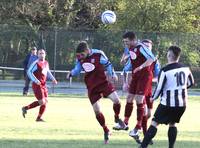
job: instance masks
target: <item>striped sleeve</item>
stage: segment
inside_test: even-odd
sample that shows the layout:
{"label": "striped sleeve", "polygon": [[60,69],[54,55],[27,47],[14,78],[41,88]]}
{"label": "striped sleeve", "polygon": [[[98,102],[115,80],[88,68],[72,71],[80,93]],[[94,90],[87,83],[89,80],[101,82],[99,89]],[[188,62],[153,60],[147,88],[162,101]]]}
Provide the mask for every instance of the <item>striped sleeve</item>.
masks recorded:
{"label": "striped sleeve", "polygon": [[187,84],[187,88],[190,88],[194,83],[194,79],[192,74],[190,70],[190,73],[188,77]]}
{"label": "striped sleeve", "polygon": [[40,82],[35,76],[33,73],[37,70],[37,64],[38,60],[37,60],[31,64],[27,72],[28,77],[32,80],[31,81],[35,82],[36,83]]}
{"label": "striped sleeve", "polygon": [[159,99],[158,98],[163,90],[164,86],[166,82],[166,76],[164,71],[161,71],[158,77],[158,83],[155,90],[153,94],[153,100]]}

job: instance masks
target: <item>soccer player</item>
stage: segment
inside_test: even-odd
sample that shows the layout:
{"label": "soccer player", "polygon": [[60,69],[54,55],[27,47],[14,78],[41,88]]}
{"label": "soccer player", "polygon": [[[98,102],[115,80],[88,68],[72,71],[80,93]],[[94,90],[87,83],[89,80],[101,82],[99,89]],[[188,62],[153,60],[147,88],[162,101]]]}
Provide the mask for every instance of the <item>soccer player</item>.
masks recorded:
{"label": "soccer player", "polygon": [[37,54],[37,49],[38,48],[34,47],[31,49],[31,53],[28,54],[23,62],[24,69],[24,73],[25,87],[23,89],[23,95],[26,96],[28,95],[30,80],[27,74],[27,71],[30,66],[34,61],[38,59]]}
{"label": "soccer player", "polygon": [[[138,137],[139,131],[141,128],[142,120],[144,112],[144,106],[143,102],[148,89],[149,83],[151,82],[149,76],[150,70],[150,66],[153,62],[155,58],[154,57],[150,50],[147,49],[144,45],[139,43],[134,32],[126,32],[123,36],[123,41],[125,45],[129,48],[130,59],[132,68],[132,78],[131,82],[129,86],[129,91],[128,95],[126,99],[127,102],[125,108],[125,117],[124,121],[127,126],[124,129],[125,130],[129,129],[128,128],[128,122],[132,112],[133,108],[133,101],[136,100],[137,108],[137,123],[135,127],[129,134],[132,137]],[[124,85],[126,86],[129,84],[125,83]],[[120,127],[119,129],[123,129],[123,128]]]}
{"label": "soccer player", "polygon": [[38,60],[37,60],[31,64],[30,68],[28,70],[28,75],[32,82],[32,88],[35,96],[37,100],[26,106],[22,107],[22,114],[24,118],[27,113],[27,110],[40,106],[39,113],[36,119],[36,121],[40,121],[42,122],[45,121],[41,118],[44,112],[45,112],[47,100],[48,95],[48,91],[46,85],[47,76],[54,84],[57,84],[57,82],[53,75],[51,73],[49,69],[49,65],[47,61],[45,60],[46,54],[45,50],[43,49],[39,49],[38,52]]}
{"label": "soccer player", "polygon": [[161,96],[161,100],[155,112],[151,125],[147,131],[140,147],[141,148],[146,148],[151,140],[156,134],[157,130],[157,126],[160,124],[169,124],[168,135],[169,148],[173,148],[176,140],[177,134],[177,129],[175,125],[175,123],[179,123],[180,120],[182,116],[185,111],[188,97],[187,90],[190,87],[194,84],[194,80],[191,72],[189,68],[179,63],[178,63],[181,51],[180,47],[174,46],[170,46],[168,50],[167,55],[168,64],[164,67],[161,69],[158,80],[158,84],[154,92],[152,101],[156,100],[159,96]]}
{"label": "soccer player", "polygon": [[[145,107],[145,112],[143,116],[142,123],[143,134],[145,135],[145,134],[147,130],[147,122],[150,117],[151,117],[151,112],[153,107],[153,103],[150,99],[152,96],[152,84],[153,78],[157,79],[158,76],[160,71],[160,65],[158,61],[158,59],[157,59],[151,64],[150,69],[150,80],[151,82],[149,83],[147,95],[146,93],[145,97],[145,101],[144,99]],[[148,39],[145,39],[140,42],[143,43],[151,52],[152,50],[152,45],[153,45],[152,41]]]}
{"label": "soccer player", "polygon": [[76,55],[77,59],[75,67],[68,75],[67,78],[77,75],[83,70],[85,71],[85,75],[84,80],[88,90],[88,96],[91,103],[96,116],[96,118],[99,123],[102,127],[104,131],[104,140],[105,144],[107,144],[109,140],[109,130],[105,122],[105,119],[103,114],[100,109],[99,99],[102,97],[106,97],[110,98],[113,102],[113,108],[115,115],[114,114],[115,120],[115,122],[120,124],[123,128],[125,125],[123,122],[119,117],[121,105],[119,97],[117,93],[110,82],[108,82],[108,81],[105,74],[105,68],[107,71],[108,75],[112,77],[115,81],[118,79],[110,62],[106,56],[103,51],[95,49],[90,49],[88,46],[87,42],[83,41],[82,40],[77,47],[76,51]]}

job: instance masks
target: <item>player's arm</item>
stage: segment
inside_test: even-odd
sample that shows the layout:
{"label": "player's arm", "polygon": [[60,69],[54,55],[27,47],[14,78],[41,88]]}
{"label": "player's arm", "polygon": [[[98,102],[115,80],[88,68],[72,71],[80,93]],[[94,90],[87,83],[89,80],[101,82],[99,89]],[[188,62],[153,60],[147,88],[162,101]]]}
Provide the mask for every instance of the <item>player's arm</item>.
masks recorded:
{"label": "player's arm", "polygon": [[80,73],[82,69],[82,68],[81,64],[79,60],[76,60],[76,62],[75,67],[71,70],[67,76],[67,80],[68,79],[73,76],[75,76],[79,74],[80,74]]}
{"label": "player's arm", "polygon": [[48,67],[47,74],[47,78],[51,80],[54,84],[57,84],[57,80],[55,78],[52,74],[49,68]]}
{"label": "player's arm", "polygon": [[111,63],[105,55],[103,51],[102,51],[100,59],[100,62],[103,66],[104,64],[105,69],[106,68],[108,75],[116,79],[117,79],[117,76]]}
{"label": "player's arm", "polygon": [[160,65],[158,61],[157,61],[155,65],[154,66],[154,72],[153,70],[154,78],[154,82],[157,82],[157,79],[160,72]]}
{"label": "player's arm", "polygon": [[163,89],[167,79],[166,78],[165,72],[161,70],[161,71],[158,77],[158,83],[155,90],[153,94],[153,98],[152,96],[153,100],[159,99],[158,98],[160,95]]}
{"label": "player's arm", "polygon": [[124,66],[123,71],[123,83],[127,83],[126,80],[127,80],[126,76],[127,78],[127,73],[132,70],[132,66],[130,58],[129,58]]}
{"label": "player's arm", "polygon": [[194,86],[194,79],[192,74],[190,70],[190,73],[188,77],[187,84],[187,88],[190,88],[193,84]]}
{"label": "player's arm", "polygon": [[155,58],[151,51],[148,49],[144,47],[140,47],[140,49],[139,49],[141,54],[146,58],[146,61],[141,65],[134,70],[134,73],[141,70],[146,67],[150,66],[155,60]]}
{"label": "player's arm", "polygon": [[37,64],[37,60],[31,64],[27,72],[28,77],[32,80],[30,81],[32,81],[37,84],[39,85],[42,83],[35,77],[34,72],[38,69]]}

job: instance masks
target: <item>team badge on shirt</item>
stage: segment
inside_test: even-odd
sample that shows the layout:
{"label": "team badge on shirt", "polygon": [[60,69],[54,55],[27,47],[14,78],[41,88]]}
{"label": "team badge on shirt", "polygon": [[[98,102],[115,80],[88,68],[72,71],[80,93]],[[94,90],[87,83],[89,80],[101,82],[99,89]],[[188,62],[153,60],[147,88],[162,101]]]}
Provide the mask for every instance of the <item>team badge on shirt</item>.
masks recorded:
{"label": "team badge on shirt", "polygon": [[130,56],[132,60],[135,60],[137,57],[138,56],[134,53],[136,52],[130,51]]}
{"label": "team badge on shirt", "polygon": [[83,63],[82,66],[85,72],[90,72],[94,70],[95,68],[94,64],[90,63]]}

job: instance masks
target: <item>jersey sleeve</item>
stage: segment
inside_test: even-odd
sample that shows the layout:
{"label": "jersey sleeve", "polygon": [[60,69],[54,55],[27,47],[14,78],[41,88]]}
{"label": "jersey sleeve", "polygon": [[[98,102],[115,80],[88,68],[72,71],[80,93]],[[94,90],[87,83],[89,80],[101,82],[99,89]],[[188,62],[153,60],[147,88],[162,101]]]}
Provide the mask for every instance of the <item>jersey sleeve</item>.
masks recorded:
{"label": "jersey sleeve", "polygon": [[55,78],[52,74],[49,68],[49,64],[48,66],[47,74],[47,78],[51,80],[51,81],[55,80]]}
{"label": "jersey sleeve", "polygon": [[76,75],[80,74],[80,73],[82,69],[82,67],[80,62],[77,58],[76,63],[74,69],[71,70],[71,74],[72,76],[76,76]]}
{"label": "jersey sleeve", "polygon": [[27,72],[28,77],[32,80],[31,81],[35,82],[36,83],[40,82],[35,76],[33,73],[38,69],[37,65],[37,61],[36,61],[32,63],[29,68]]}
{"label": "jersey sleeve", "polygon": [[187,84],[187,88],[190,88],[193,84],[194,86],[194,79],[192,74],[190,70],[189,76],[188,74]]}
{"label": "jersey sleeve", "polygon": [[100,64],[101,62],[102,66],[103,64],[106,69],[109,76],[113,76],[115,73],[113,67],[111,63],[105,55],[103,51],[102,51],[100,59]]}
{"label": "jersey sleeve", "polygon": [[132,66],[130,58],[129,58],[124,66],[123,71],[123,72],[127,72],[132,70]]}
{"label": "jersey sleeve", "polygon": [[158,83],[155,90],[153,94],[153,100],[156,100],[160,95],[163,89],[167,79],[166,78],[165,72],[161,70],[161,71],[158,77]]}
{"label": "jersey sleeve", "polygon": [[139,51],[140,49],[140,53],[148,60],[149,59],[155,60],[155,58],[153,54],[150,50],[143,46],[140,46]]}
{"label": "jersey sleeve", "polygon": [[158,77],[160,70],[160,65],[158,61],[157,61],[155,65],[154,66],[154,77]]}
{"label": "jersey sleeve", "polygon": [[126,47],[125,46],[123,54],[125,55],[129,55],[129,49]]}

